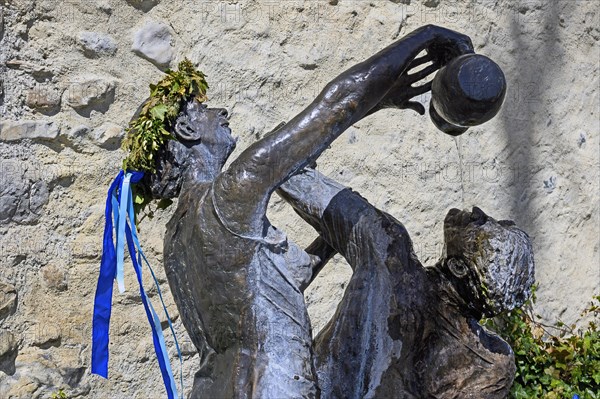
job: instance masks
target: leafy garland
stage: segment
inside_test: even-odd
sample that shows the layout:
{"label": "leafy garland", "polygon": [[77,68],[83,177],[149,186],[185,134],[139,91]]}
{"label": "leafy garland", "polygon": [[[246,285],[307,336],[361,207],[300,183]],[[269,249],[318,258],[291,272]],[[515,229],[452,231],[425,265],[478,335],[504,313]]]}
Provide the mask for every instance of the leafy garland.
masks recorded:
{"label": "leafy garland", "polygon": [[195,98],[199,103],[207,100],[206,92],[208,88],[204,74],[196,69],[187,58],[178,64],[178,71],[166,70],[167,75],[156,85],[150,84],[150,97],[143,107],[141,112],[136,119],[132,120],[126,131],[127,135],[121,147],[129,154],[123,162],[123,170],[129,170],[145,171],[155,173],[155,153],[170,139],[175,139],[168,129],[172,126],[180,111],[183,101],[190,98]]}
{"label": "leafy garland", "polygon": [[[207,99],[206,92],[209,87],[205,79],[205,75],[194,67],[191,61],[186,58],[178,65],[178,71],[167,70],[164,78],[155,85],[150,84],[150,97],[144,105],[137,118],[131,121],[126,131],[126,135],[121,148],[128,154],[122,163],[123,170],[133,170],[151,173],[156,173],[156,162],[155,155],[168,141],[176,139],[170,132],[185,100],[193,98],[200,102],[205,102]],[[150,193],[144,190],[143,185],[134,185],[132,188],[134,199],[135,214],[138,215],[153,199]],[[163,209],[170,205],[172,201],[164,198],[158,204],[157,209]],[[152,218],[155,213],[151,210],[144,215]]]}
{"label": "leafy garland", "polygon": [[[517,370],[514,382],[510,392],[509,399],[558,399],[578,397],[582,399],[600,399],[600,332],[599,327],[592,319],[585,330],[575,324],[568,326],[559,321],[553,325],[546,325],[538,321],[541,317],[532,313],[535,300],[535,292],[531,299],[521,308],[492,319],[485,319],[482,324],[500,334],[513,348]],[[596,320],[600,314],[600,296],[595,296],[589,307],[581,315],[594,315]]]}

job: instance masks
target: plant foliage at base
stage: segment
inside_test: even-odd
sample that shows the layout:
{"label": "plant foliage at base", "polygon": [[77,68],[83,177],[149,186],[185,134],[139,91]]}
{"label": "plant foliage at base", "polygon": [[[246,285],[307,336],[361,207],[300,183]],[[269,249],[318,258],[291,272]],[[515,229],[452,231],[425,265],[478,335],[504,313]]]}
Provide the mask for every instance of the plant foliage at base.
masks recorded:
{"label": "plant foliage at base", "polygon": [[510,392],[510,399],[528,399],[532,398],[549,399],[570,399],[577,395],[582,399],[600,399],[600,332],[596,323],[600,312],[600,296],[595,296],[589,307],[583,312],[582,316],[592,315],[594,320],[590,321],[585,329],[575,324],[568,326],[560,321],[554,325],[546,325],[538,321],[542,317],[533,313],[534,296],[521,308],[495,318],[483,320],[482,324],[501,335],[513,348],[517,370],[514,383]]}

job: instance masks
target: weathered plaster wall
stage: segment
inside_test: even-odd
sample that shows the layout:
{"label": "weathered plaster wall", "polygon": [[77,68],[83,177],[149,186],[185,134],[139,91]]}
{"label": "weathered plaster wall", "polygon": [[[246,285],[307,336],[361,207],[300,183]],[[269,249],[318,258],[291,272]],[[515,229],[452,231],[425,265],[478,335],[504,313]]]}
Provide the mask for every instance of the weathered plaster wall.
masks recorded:
{"label": "weathered plaster wall", "polygon": [[[319,169],[363,194],[370,201],[403,221],[413,238],[417,254],[426,265],[434,262],[441,250],[443,217],[449,208],[479,206],[494,217],[513,219],[533,237],[537,265],[538,311],[548,320],[574,321],[592,295],[600,290],[599,249],[599,9],[597,1],[421,0],[283,0],[277,1],[133,0],[65,1],[0,0],[0,397],[45,398],[62,387],[73,397],[108,398],[160,398],[164,393],[148,327],[131,270],[126,274],[127,294],[115,296],[109,381],[89,375],[92,304],[99,264],[105,192],[123,157],[119,144],[127,121],[148,92],[147,85],[161,78],[161,69],[189,56],[209,77],[211,104],[228,108],[233,114],[230,125],[241,137],[236,154],[281,121],[288,120],[303,108],[333,76],[423,24],[436,23],[470,34],[477,51],[494,58],[503,68],[510,83],[505,105],[498,117],[455,140],[436,131],[429,119],[404,111],[386,111],[366,119],[345,133],[319,161]],[[336,306],[349,275],[349,268],[336,258],[306,295],[315,330],[321,328]],[[163,289],[169,291],[161,267],[162,237],[168,212],[142,224],[143,245],[159,273]],[[315,235],[277,198],[273,198],[269,216],[296,241],[307,245]],[[178,319],[175,325],[185,352],[184,375],[188,388],[198,361]],[[175,370],[179,370],[171,338],[167,338]],[[170,312],[178,314],[167,293]]]}

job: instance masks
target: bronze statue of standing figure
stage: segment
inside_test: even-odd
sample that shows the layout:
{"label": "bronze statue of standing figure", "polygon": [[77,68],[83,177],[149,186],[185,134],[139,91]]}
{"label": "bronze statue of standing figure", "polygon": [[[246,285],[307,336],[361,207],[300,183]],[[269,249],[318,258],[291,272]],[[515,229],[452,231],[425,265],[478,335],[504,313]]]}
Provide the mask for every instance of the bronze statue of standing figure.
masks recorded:
{"label": "bronze statue of standing figure", "polygon": [[[470,212],[451,210],[445,220],[445,254],[433,268],[423,268],[413,252],[410,237],[400,222],[370,205],[362,197],[311,170],[304,170],[348,127],[382,108],[412,109],[424,115],[425,109],[412,98],[431,90],[431,84],[413,85],[461,56],[473,54],[471,40],[461,33],[430,25],[418,29],[332,80],[309,106],[290,121],[246,149],[226,170],[221,170],[235,147],[225,109],[208,108],[192,99],[185,104],[172,132],[176,138],[159,151],[156,173],[147,177],[145,182],[157,198],[180,197],[177,208],[167,227],[164,250],[164,262],[169,284],[184,325],[199,353],[200,362],[191,398],[469,398],[505,398],[515,372],[510,346],[478,325],[478,318],[518,306],[528,297],[533,280],[533,259],[529,237],[510,222],[496,221],[477,208]],[[335,316],[314,341],[303,295],[303,290],[336,251],[348,259],[354,273]],[[458,107],[445,107],[442,97],[431,111],[437,126],[453,135],[494,115],[505,92],[497,74],[495,93],[482,95],[462,90],[474,103],[452,97]],[[320,234],[311,247],[301,251],[266,219],[269,197],[277,190]],[[472,76],[490,71],[465,63],[454,72],[458,78],[445,90],[458,89]],[[474,119],[464,113],[485,102]],[[431,64],[411,74],[411,70],[426,63]]]}

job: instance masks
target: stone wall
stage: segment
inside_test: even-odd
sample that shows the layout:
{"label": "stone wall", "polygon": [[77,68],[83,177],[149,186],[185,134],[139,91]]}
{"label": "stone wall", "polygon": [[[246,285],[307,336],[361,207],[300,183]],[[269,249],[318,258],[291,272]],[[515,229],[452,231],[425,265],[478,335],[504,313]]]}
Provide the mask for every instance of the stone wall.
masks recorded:
{"label": "stone wall", "polygon": [[[109,381],[90,374],[91,315],[101,249],[104,201],[108,184],[118,171],[124,154],[118,149],[128,119],[148,93],[148,84],[160,79],[162,70],[188,56],[208,75],[210,103],[232,111],[231,128],[241,137],[235,155],[282,121],[290,120],[338,73],[369,56],[415,28],[430,22],[470,34],[477,52],[488,55],[503,67],[510,86],[500,116],[456,139],[437,132],[429,119],[407,111],[383,111],[350,128],[319,160],[319,170],[358,191],[377,206],[393,214],[406,225],[422,263],[432,264],[441,253],[443,217],[449,208],[478,206],[496,218],[511,218],[531,235],[534,245],[539,286],[537,311],[547,320],[575,321],[589,299],[600,290],[599,249],[599,8],[596,1],[480,0],[465,1],[415,0],[176,0],[0,0],[0,397],[45,398],[63,388],[72,397],[109,398],[156,398],[165,397],[149,330],[130,266],[126,274],[127,293],[115,296],[111,335]],[[333,312],[349,276],[348,266],[336,257],[306,295],[315,331],[319,330]],[[162,238],[169,211],[141,223],[143,245],[158,273],[170,312],[177,316],[161,266]],[[269,217],[299,243],[308,244],[315,236],[277,197],[272,198]],[[178,319],[174,324],[184,351],[183,373],[188,389],[199,360]],[[180,371],[171,337],[167,339],[175,372]],[[151,298],[158,307],[156,291],[147,283]]]}

